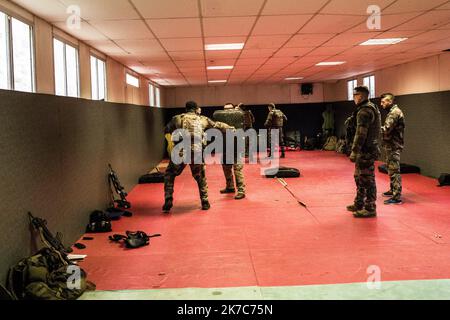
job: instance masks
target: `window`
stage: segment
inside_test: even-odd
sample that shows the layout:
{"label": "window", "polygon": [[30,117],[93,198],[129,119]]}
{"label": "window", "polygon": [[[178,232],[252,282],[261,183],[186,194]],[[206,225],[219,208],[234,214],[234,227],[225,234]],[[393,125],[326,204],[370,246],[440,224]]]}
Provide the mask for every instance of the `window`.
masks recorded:
{"label": "window", "polygon": [[97,58],[91,55],[91,73],[92,95],[92,100],[106,100],[106,65],[104,61]]}
{"label": "window", "polygon": [[376,97],[375,90],[375,76],[373,75],[364,78],[364,86],[366,86],[369,88],[370,94],[369,98],[373,99],[374,98]]}
{"label": "window", "polygon": [[8,42],[8,32],[7,19],[6,15],[0,12],[0,89],[10,89],[9,82],[9,62],[8,55],[9,57]]}
{"label": "window", "polygon": [[139,88],[139,80],[138,78],[131,75],[127,73],[126,76],[126,83],[129,85]]}
{"label": "window", "polygon": [[358,86],[357,81],[355,78],[354,80],[352,80],[348,81],[348,100],[353,100],[353,97],[354,89]]}
{"label": "window", "polygon": [[161,101],[160,92],[160,88],[156,87],[155,90],[155,106],[157,107],[161,107]]}
{"label": "window", "polygon": [[150,106],[154,106],[156,105],[155,100],[155,87],[151,84],[149,84],[149,104]]}
{"label": "window", "polygon": [[57,39],[54,39],[54,55],[55,77],[55,91],[56,95],[72,97],[79,97],[79,75],[78,52],[76,48]]}
{"label": "window", "polygon": [[19,91],[30,92],[34,92],[34,59],[32,30],[31,26],[17,19],[0,12],[0,89],[10,89]]}

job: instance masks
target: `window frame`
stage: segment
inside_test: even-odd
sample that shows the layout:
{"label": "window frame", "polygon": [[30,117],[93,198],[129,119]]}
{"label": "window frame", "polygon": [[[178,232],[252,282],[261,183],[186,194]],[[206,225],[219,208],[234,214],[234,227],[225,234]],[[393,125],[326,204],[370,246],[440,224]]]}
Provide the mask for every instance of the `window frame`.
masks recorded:
{"label": "window frame", "polygon": [[[372,99],[376,98],[376,79],[374,74],[370,74],[372,75],[365,76],[363,79],[363,82],[365,86],[368,86],[370,94],[369,93],[369,98]],[[368,80],[368,85],[366,84],[366,80]]]}
{"label": "window frame", "polygon": [[155,87],[155,107],[160,108],[161,108],[161,91],[160,87],[156,86]]}
{"label": "window frame", "polygon": [[152,83],[150,82],[148,83],[149,87],[149,106],[154,107],[155,107],[156,103],[155,95],[156,91],[155,85]]}
{"label": "window frame", "polygon": [[[358,79],[354,79],[350,80],[347,80],[347,90],[348,98],[347,96],[348,101],[354,100],[353,99],[353,94],[354,90],[358,85]],[[353,87],[350,94],[350,83],[354,84],[353,85]]]}
{"label": "window frame", "polygon": [[[52,43],[53,51],[52,49],[53,57],[53,64],[55,83],[54,87],[55,91],[55,95],[57,95],[56,91],[56,69],[55,58],[56,60],[55,51],[55,40],[61,42],[63,45],[63,52],[64,74],[64,93],[63,97],[80,98],[81,96],[80,70],[80,61],[79,46],[74,44],[73,43],[62,38],[55,34],[53,34],[53,39]],[[68,87],[67,64],[67,46],[74,48],[76,53],[76,60],[77,82],[77,96],[73,97],[68,95]]]}
{"label": "window frame", "polygon": [[[91,59],[94,58],[96,62],[96,66],[97,86],[97,93],[98,99],[94,99],[93,96],[93,87],[92,70],[90,75],[91,79],[91,99],[97,101],[101,101],[99,93],[100,92],[99,79],[99,61],[103,62],[104,66],[104,72],[103,76],[104,86],[104,101],[107,101],[107,70],[106,59],[101,58],[95,54],[91,52],[90,54],[90,63],[91,61],[93,61]],[[91,68],[92,68],[92,64],[90,64]]]}
{"label": "window frame", "polygon": [[[125,80],[126,85],[129,85],[133,87],[134,88],[138,88],[139,90],[140,86],[140,81],[139,77],[138,77],[127,71],[126,73]],[[128,82],[129,77],[134,78],[132,79],[136,79],[137,83],[137,85],[135,85],[133,84]]]}
{"label": "window frame", "polygon": [[36,93],[36,74],[35,57],[36,53],[35,40],[35,28],[34,23],[26,19],[12,13],[0,7],[0,12],[4,14],[6,18],[5,28],[6,34],[6,49],[7,57],[6,55],[7,63],[7,90],[18,91],[15,87],[14,61],[14,36],[12,30],[12,20],[14,19],[28,26],[29,28],[29,45],[30,49],[31,83],[31,91],[22,91],[20,92]]}

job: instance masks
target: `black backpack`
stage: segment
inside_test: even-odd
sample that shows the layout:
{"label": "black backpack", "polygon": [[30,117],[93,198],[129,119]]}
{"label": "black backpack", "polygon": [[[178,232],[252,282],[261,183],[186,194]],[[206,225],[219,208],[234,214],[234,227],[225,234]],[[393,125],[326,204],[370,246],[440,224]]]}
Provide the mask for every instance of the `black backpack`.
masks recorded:
{"label": "black backpack", "polygon": [[110,218],[105,212],[97,210],[97,211],[92,212],[90,216],[90,221],[86,229],[87,234],[88,233],[102,233],[111,232],[112,230],[111,220]]}
{"label": "black backpack", "polygon": [[441,174],[441,175],[438,180],[439,184],[439,186],[449,186],[450,184],[450,174],[446,173],[445,173]]}

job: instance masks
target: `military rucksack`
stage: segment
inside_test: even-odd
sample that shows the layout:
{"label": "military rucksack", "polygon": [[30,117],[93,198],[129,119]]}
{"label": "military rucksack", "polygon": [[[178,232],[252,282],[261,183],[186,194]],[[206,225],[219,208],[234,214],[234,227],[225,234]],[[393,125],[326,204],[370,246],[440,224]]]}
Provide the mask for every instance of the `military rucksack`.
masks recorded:
{"label": "military rucksack", "polygon": [[[80,268],[70,263],[58,251],[48,248],[44,248],[35,255],[22,260],[10,269],[8,277],[8,289],[16,300],[73,300],[77,299],[87,290],[95,290],[95,285],[86,280],[86,273]],[[79,277],[73,277],[75,271],[79,272]],[[77,282],[75,286],[71,288],[71,284],[75,284],[72,279]]]}
{"label": "military rucksack", "polygon": [[213,117],[214,121],[218,121],[229,125],[237,129],[243,129],[244,127],[245,115],[243,111],[234,109],[229,109],[231,110],[219,110],[215,112],[214,111]]}
{"label": "military rucksack", "polygon": [[280,110],[276,109],[272,111],[272,127],[283,127],[284,125],[285,116],[283,112]]}

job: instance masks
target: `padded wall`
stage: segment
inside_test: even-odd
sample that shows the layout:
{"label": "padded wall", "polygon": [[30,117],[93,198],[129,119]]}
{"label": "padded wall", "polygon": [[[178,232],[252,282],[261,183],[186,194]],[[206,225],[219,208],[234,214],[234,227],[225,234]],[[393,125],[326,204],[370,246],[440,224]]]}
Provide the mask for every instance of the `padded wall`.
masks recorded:
{"label": "padded wall", "polygon": [[51,231],[60,231],[65,235],[65,244],[72,244],[84,231],[90,212],[95,209],[105,209],[108,203],[107,164],[111,163],[128,191],[137,183],[138,177],[156,165],[162,159],[164,150],[163,123],[163,110],[155,108],[60,97],[50,95],[30,94],[0,90],[0,116],[2,129],[0,133],[0,192],[2,201],[0,238],[1,244],[0,276],[4,279],[9,266],[26,256],[35,252],[34,240],[30,236],[27,212],[31,211],[37,216],[47,219]]}

